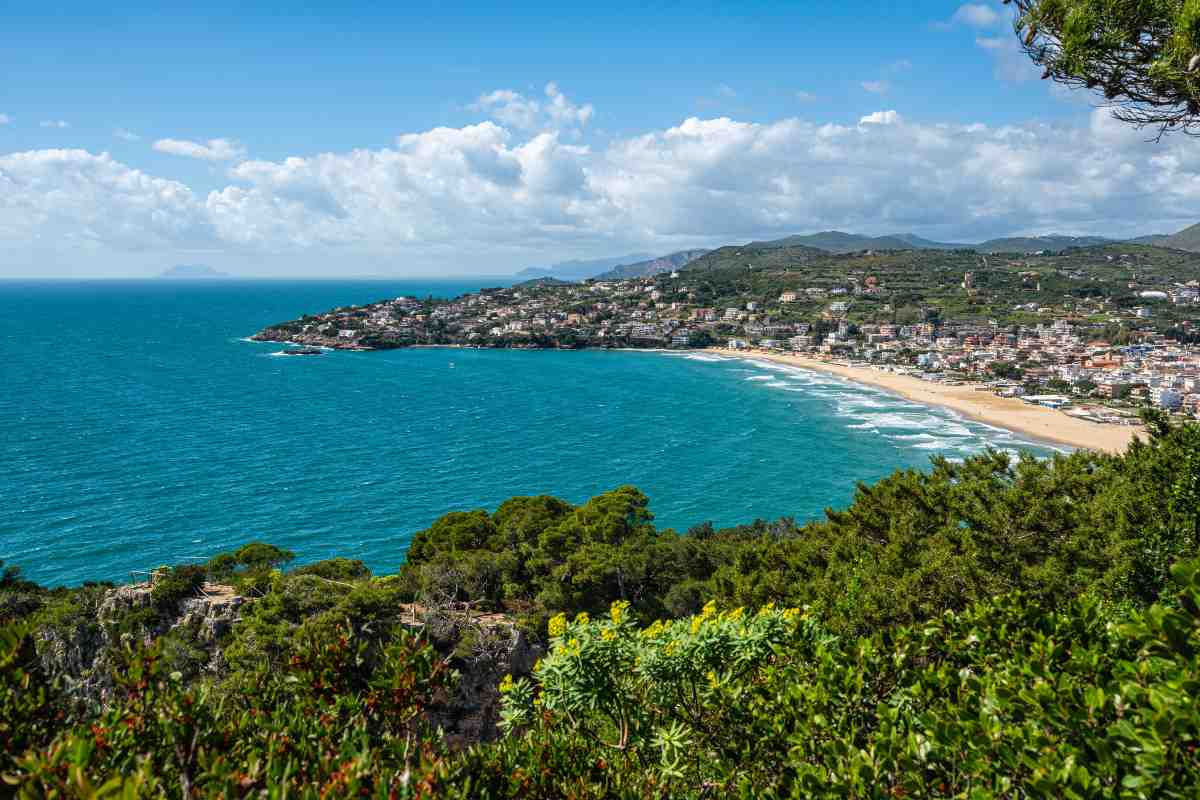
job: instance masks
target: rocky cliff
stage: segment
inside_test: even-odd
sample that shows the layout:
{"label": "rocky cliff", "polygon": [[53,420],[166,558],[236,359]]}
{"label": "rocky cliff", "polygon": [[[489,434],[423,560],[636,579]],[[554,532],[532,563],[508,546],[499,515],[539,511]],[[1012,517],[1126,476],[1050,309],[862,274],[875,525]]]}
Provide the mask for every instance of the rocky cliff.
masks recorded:
{"label": "rocky cliff", "polygon": [[[128,645],[159,643],[163,657],[187,680],[218,679],[229,673],[225,650],[255,599],[240,595],[229,585],[206,583],[193,595],[165,606],[156,600],[150,583],[98,588],[79,594],[79,601],[69,611],[37,628],[38,654],[47,673],[61,677],[69,694],[82,705],[104,704],[114,685],[113,675],[122,649]],[[466,610],[431,609],[400,603],[394,608],[397,623],[406,628],[423,633],[460,676],[455,689],[431,714],[432,721],[443,729],[449,741],[459,746],[492,739],[497,735],[499,697],[496,687],[504,674],[526,675],[543,652],[504,614],[479,615]]]}

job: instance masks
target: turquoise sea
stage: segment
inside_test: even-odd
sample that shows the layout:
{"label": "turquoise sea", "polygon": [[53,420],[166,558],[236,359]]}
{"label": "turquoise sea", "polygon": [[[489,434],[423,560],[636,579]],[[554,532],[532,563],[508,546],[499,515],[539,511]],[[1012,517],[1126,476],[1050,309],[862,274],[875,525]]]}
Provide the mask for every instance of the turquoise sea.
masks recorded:
{"label": "turquoise sea", "polygon": [[256,538],[291,548],[303,562],[338,555],[362,558],[376,571],[392,571],[402,562],[410,536],[446,511],[493,507],[512,495],[549,493],[577,502],[624,483],[646,491],[659,524],[681,530],[703,521],[726,525],[788,515],[804,521],[851,500],[856,480],[870,481],[902,467],[925,467],[933,454],[961,457],[987,446],[1023,447],[1013,435],[836,379],[778,365],[692,354],[637,352],[545,352],[420,349],[373,353],[336,352],[310,358],[277,357],[280,346],[243,341],[266,324],[337,306],[406,294],[452,296],[492,281],[451,282],[410,281],[0,282],[0,460],[0,558],[41,582],[73,584],[89,579],[126,580],[131,570],[206,556]]}

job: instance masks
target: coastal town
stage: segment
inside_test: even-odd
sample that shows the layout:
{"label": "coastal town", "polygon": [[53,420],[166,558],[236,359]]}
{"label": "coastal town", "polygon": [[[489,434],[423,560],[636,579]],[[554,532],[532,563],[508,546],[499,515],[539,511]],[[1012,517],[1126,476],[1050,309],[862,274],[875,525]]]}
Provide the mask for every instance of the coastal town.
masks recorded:
{"label": "coastal town", "polygon": [[[1136,425],[1140,408],[1150,406],[1190,417],[1200,413],[1200,349],[1192,341],[1192,318],[1200,309],[1200,263],[1172,266],[1174,281],[1156,276],[1153,247],[1135,255],[1087,251],[1004,261],[970,254],[856,254],[835,258],[796,257],[796,269],[741,268],[693,266],[638,278],[570,283],[543,279],[509,287],[487,288],[449,300],[401,297],[337,309],[270,326],[253,338],[318,348],[369,350],[425,345],[521,348],[717,348],[747,354],[794,356],[809,366],[826,365],[905,376],[933,385],[965,386],[1063,412],[1094,423]],[[1131,280],[1087,274],[1088,260],[1108,268],[1128,264]],[[1042,287],[1053,276],[1086,287],[1104,286],[1105,291],[1074,291]],[[914,273],[927,283],[920,294],[913,293]],[[992,271],[953,269],[980,262]]]}

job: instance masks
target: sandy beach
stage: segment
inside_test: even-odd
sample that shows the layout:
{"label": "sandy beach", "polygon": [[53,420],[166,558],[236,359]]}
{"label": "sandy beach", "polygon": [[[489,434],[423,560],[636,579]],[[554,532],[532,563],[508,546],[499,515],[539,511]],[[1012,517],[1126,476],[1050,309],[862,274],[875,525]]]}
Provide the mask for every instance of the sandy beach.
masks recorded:
{"label": "sandy beach", "polygon": [[864,367],[852,367],[803,356],[754,350],[736,351],[714,348],[715,353],[766,360],[824,372],[882,389],[919,403],[944,407],[976,421],[1003,428],[1031,438],[1086,449],[1115,453],[1123,452],[1136,435],[1145,433],[1141,426],[1124,426],[1096,423],[1073,417],[1059,411],[1026,403],[1018,399],[999,397],[988,391],[978,391],[971,385],[952,386],[932,383],[910,376]]}

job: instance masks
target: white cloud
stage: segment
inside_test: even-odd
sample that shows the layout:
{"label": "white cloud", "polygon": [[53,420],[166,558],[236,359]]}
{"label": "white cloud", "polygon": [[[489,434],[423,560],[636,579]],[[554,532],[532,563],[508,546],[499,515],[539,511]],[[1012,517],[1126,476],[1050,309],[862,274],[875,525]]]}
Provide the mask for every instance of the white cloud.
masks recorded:
{"label": "white cloud", "polygon": [[890,86],[888,82],[883,80],[870,80],[866,81],[862,81],[861,86],[865,91],[876,94],[884,94],[889,90]]}
{"label": "white cloud", "polygon": [[505,89],[496,90],[480,97],[470,106],[471,110],[483,112],[493,119],[505,125],[522,130],[558,130],[570,128],[582,128],[589,122],[594,113],[594,108],[589,103],[581,106],[571,103],[553,81],[544,86],[545,101],[538,101],[513,90]]}
{"label": "white cloud", "polygon": [[238,160],[245,157],[246,149],[234,140],[223,138],[209,140],[206,144],[186,140],[162,139],[155,141],[152,146],[157,151],[169,154],[210,161],[223,161]]}
{"label": "white cloud", "polygon": [[29,242],[51,241],[64,247],[106,248],[125,251],[151,249],[185,243],[213,242],[210,226],[203,208],[187,185],[145,174],[112,159],[107,153],[95,155],[83,150],[50,149],[0,155],[0,239]]}
{"label": "white cloud", "polygon": [[205,246],[233,254],[309,254],[353,271],[368,257],[463,270],[483,257],[494,266],[501,254],[597,254],[635,248],[665,252],[695,243],[719,244],[770,235],[833,228],[873,233],[909,231],[958,241],[1016,232],[1102,233],[1117,236],[1185,227],[1187,211],[1200,205],[1200,150],[1182,138],[1153,145],[1098,110],[1084,126],[941,124],[905,120],[893,110],[879,110],[848,126],[790,118],[768,123],[696,118],[593,148],[573,143],[552,129],[526,133],[494,121],[400,135],[390,147],[236,163],[228,169],[228,183],[204,196],[183,183],[147,175],[110,157],[79,150],[46,150],[0,156],[0,243],[23,248],[33,241],[123,251]]}
{"label": "white cloud", "polygon": [[538,123],[540,105],[535,101],[527,99],[521,94],[511,90],[496,90],[480,97],[471,107],[472,110],[482,111],[503,124],[525,130],[534,129]]}
{"label": "white cloud", "polygon": [[990,28],[996,25],[1001,19],[1000,14],[991,6],[980,3],[967,3],[960,6],[951,17],[951,23],[960,24],[978,28]]}
{"label": "white cloud", "polygon": [[554,82],[547,84],[544,91],[548,100],[544,109],[557,126],[585,126],[594,114],[594,107],[590,104],[579,106],[572,104],[558,88]]}
{"label": "white cloud", "polygon": [[870,124],[874,124],[887,125],[894,124],[900,121],[900,115],[894,110],[883,110],[874,112],[868,115],[861,117],[859,121],[859,125]]}
{"label": "white cloud", "polygon": [[583,165],[590,154],[587,148],[562,144],[555,133],[540,133],[523,143],[513,144],[510,132],[490,121],[459,129],[441,128],[399,137],[393,148],[287,159],[280,162],[246,161],[230,170],[236,184],[209,195],[206,206],[223,238],[242,244],[275,249],[319,245],[361,245],[373,248],[463,242],[518,243],[539,238],[552,230],[586,229],[594,200],[588,187]]}
{"label": "white cloud", "polygon": [[113,135],[117,138],[130,142],[136,142],[141,141],[141,136],[128,130],[119,128],[113,131]]}
{"label": "white cloud", "polygon": [[70,127],[69,123],[63,120],[44,120],[39,123],[41,128],[65,129]]}

